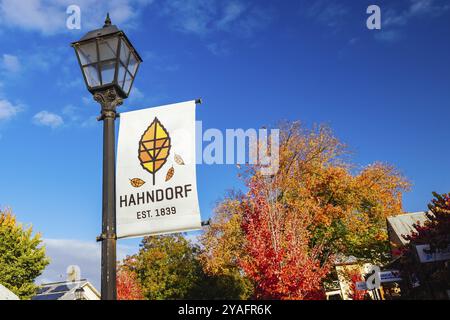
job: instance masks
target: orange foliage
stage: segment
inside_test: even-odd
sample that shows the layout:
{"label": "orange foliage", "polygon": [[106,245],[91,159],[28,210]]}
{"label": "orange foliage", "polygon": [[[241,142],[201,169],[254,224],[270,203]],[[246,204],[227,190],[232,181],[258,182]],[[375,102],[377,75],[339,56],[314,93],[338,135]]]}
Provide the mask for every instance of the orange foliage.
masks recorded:
{"label": "orange foliage", "polygon": [[143,300],[144,298],[141,287],[138,281],[137,277],[135,273],[124,268],[119,268],[117,275],[117,300]]}
{"label": "orange foliage", "polygon": [[[279,171],[272,176],[262,176],[259,165],[248,165],[241,174],[249,188],[248,192],[238,197],[232,197],[220,203],[218,213],[213,217],[212,223],[201,240],[205,250],[201,262],[212,272],[224,273],[228,270],[246,274],[258,285],[259,280],[266,278],[273,282],[269,291],[257,291],[260,297],[297,298],[307,297],[306,291],[299,292],[293,291],[285,292],[284,281],[289,286],[288,274],[301,280],[302,267],[294,264],[306,257],[313,266],[316,260],[323,266],[327,266],[331,255],[338,253],[347,256],[351,255],[378,263],[388,258],[389,250],[385,221],[386,217],[403,213],[402,204],[402,193],[409,190],[410,184],[393,166],[377,162],[359,170],[348,159],[349,153],[346,146],[338,140],[327,126],[318,126],[310,130],[306,129],[298,121],[280,125]],[[263,269],[257,256],[264,260],[282,261],[282,268]],[[289,270],[282,271],[286,263],[290,265]],[[317,288],[315,279],[311,288]]]}
{"label": "orange foliage", "polygon": [[242,227],[244,231],[246,243],[245,249],[247,256],[240,263],[244,271],[255,282],[255,298],[262,299],[324,299],[324,293],[322,286],[322,282],[327,275],[331,266],[329,261],[321,262],[321,246],[309,247],[310,234],[307,228],[309,223],[308,217],[293,208],[287,208],[275,202],[271,193],[270,183],[264,183],[260,180],[254,178],[249,185],[250,189],[247,200],[244,205],[243,220]]}

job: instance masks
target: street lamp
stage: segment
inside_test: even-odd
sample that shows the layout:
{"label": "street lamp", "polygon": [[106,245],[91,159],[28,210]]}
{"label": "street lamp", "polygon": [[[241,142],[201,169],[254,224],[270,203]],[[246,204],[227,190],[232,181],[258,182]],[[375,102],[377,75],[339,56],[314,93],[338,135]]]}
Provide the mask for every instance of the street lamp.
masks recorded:
{"label": "street lamp", "polygon": [[96,240],[102,242],[102,267],[101,294],[103,300],[116,300],[116,247],[115,186],[115,120],[117,116],[116,107],[121,105],[130,93],[137,71],[142,60],[123,31],[112,25],[108,14],[103,28],[91,31],[78,41],[74,42],[72,46],[75,50],[82,73],[88,90],[92,93],[94,98],[101,106],[101,114],[98,120],[104,122],[103,135],[103,183],[102,206],[102,234]]}
{"label": "street lamp", "polygon": [[84,292],[85,292],[83,288],[81,287],[77,288],[74,292],[75,298],[75,300],[84,300]]}

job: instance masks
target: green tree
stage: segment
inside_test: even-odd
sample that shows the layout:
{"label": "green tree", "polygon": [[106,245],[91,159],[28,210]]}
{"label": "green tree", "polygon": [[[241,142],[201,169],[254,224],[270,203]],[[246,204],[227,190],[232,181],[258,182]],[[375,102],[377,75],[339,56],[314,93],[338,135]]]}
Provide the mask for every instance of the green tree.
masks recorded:
{"label": "green tree", "polygon": [[40,233],[33,235],[32,227],[24,227],[17,222],[15,217],[11,211],[0,212],[0,283],[9,289],[23,299],[29,299],[34,295],[37,288],[34,281],[42,272],[48,264],[49,260],[45,254],[45,249],[41,244],[42,242]]}
{"label": "green tree", "polygon": [[174,299],[237,299],[242,298],[242,280],[234,274],[211,274],[204,269],[201,263],[200,255],[202,251],[199,246],[184,238],[182,234],[173,234],[171,235],[144,237],[138,254],[128,257],[119,265],[119,271],[131,272],[135,274],[145,298],[151,300]]}
{"label": "green tree", "polygon": [[141,247],[138,254],[128,257],[123,263],[121,268],[125,268],[135,272],[143,290],[143,294],[146,299],[154,300],[173,299],[185,299],[192,298],[198,290],[198,285],[200,281],[201,269],[196,257],[196,252],[197,248],[193,245],[180,234],[173,235],[145,237],[141,243]]}

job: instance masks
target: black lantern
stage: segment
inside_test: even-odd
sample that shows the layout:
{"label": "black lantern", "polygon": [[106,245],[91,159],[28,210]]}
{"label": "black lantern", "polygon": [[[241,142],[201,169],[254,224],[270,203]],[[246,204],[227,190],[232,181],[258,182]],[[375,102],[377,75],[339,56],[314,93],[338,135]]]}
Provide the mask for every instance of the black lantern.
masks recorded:
{"label": "black lantern", "polygon": [[85,292],[83,288],[81,287],[77,288],[74,292],[75,298],[77,300],[82,300],[86,299],[84,297],[84,292]]}
{"label": "black lantern", "polygon": [[111,20],[108,14],[103,28],[95,30],[89,32],[77,42],[72,43],[72,47],[75,49],[85,82],[89,91],[93,94],[113,88],[115,88],[118,95],[122,98],[127,98],[132,87],[137,72],[142,59],[132,45],[123,31],[119,30],[115,25],[111,25]]}

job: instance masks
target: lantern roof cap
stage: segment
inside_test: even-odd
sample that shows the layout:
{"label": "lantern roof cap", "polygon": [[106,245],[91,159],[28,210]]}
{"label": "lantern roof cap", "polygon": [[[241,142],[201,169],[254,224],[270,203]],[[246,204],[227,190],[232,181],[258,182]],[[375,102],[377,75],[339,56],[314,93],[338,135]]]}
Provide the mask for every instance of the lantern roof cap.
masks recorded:
{"label": "lantern roof cap", "polygon": [[114,34],[122,32],[114,25],[110,25],[99,29],[93,30],[84,35],[81,39],[75,42],[76,43],[85,41]]}
{"label": "lantern roof cap", "polygon": [[81,39],[73,43],[72,44],[72,45],[77,43],[86,41],[97,38],[115,34],[120,33],[124,33],[120,30],[119,30],[117,26],[112,24],[109,13],[107,13],[104,26],[101,28],[90,31],[84,35]]}
{"label": "lantern roof cap", "polygon": [[103,27],[105,28],[106,27],[111,26],[112,23],[110,17],[109,13],[108,11],[107,16],[105,20],[105,23]]}
{"label": "lantern roof cap", "polygon": [[110,23],[112,23],[110,18],[109,13],[108,13],[103,27],[95,30],[93,30],[87,33],[79,40],[72,43],[72,47],[73,46],[82,42],[89,41],[98,38],[100,38],[111,35],[119,34],[123,36],[130,46],[140,62],[144,61],[143,60],[135,49],[126,35],[122,30],[119,30],[117,26]]}

